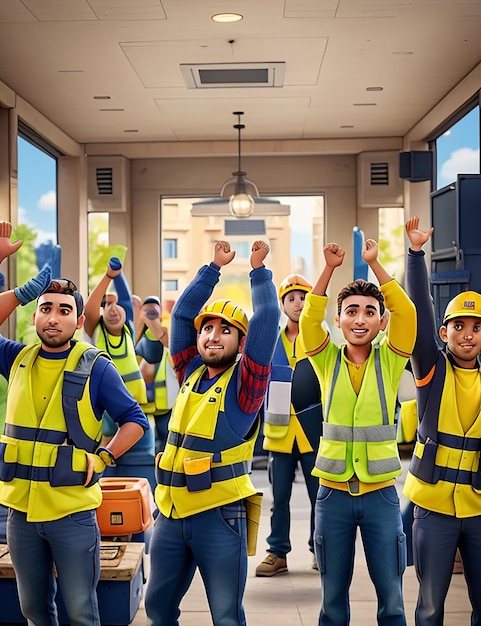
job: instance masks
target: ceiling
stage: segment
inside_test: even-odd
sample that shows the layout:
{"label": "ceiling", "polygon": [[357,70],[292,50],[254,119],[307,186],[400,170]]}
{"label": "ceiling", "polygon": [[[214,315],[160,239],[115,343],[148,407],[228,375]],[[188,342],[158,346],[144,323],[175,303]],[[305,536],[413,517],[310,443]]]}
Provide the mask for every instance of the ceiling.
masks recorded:
{"label": "ceiling", "polygon": [[[227,140],[236,138],[234,111],[243,111],[243,139],[256,140],[383,137],[403,136],[481,60],[481,0],[151,0],[1,0],[0,5],[0,79],[77,142],[169,142]],[[180,67],[186,64],[236,64],[233,69],[242,69],[244,63],[279,63],[276,76],[283,86],[218,86],[200,89],[189,88]],[[217,24],[210,19],[214,13],[239,12],[245,19],[231,24]]]}

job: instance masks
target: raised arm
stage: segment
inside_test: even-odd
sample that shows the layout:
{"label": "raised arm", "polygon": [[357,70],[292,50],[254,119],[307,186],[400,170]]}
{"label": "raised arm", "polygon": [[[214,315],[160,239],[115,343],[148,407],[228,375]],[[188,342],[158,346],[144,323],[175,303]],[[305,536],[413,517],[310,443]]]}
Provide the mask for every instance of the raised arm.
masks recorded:
{"label": "raised arm", "polygon": [[93,336],[94,331],[100,320],[101,315],[100,311],[102,300],[112,280],[116,278],[122,271],[122,265],[116,257],[112,257],[109,261],[106,271],[104,275],[96,286],[89,295],[85,303],[84,312],[85,316],[84,329],[89,338]]}
{"label": "raised arm", "polygon": [[432,227],[426,231],[419,230],[419,217],[411,217],[406,224],[406,233],[410,243],[410,248],[407,255],[406,272],[406,291],[414,303],[417,311],[417,336],[412,357],[413,370],[417,379],[423,379],[430,371],[438,356],[439,348],[437,337],[437,327],[435,319],[433,303],[430,291],[428,273],[425,261],[425,254],[422,248],[424,244],[428,242],[434,230]]}
{"label": "raised arm", "polygon": [[18,240],[17,242],[13,243],[11,241],[12,226],[10,222],[4,221],[0,221],[0,264],[4,259],[13,254],[19,249],[22,244],[22,240]]}
{"label": "raised arm", "polygon": [[324,251],[325,265],[319,277],[312,290],[313,294],[322,296],[326,295],[327,288],[334,270],[342,264],[345,256],[345,251],[336,243],[330,243],[325,245],[323,251]]}
{"label": "raised arm", "polygon": [[230,250],[230,245],[224,241],[217,241],[214,250],[213,262],[200,268],[196,276],[184,290],[173,307],[171,319],[171,327],[170,350],[178,379],[182,380],[187,366],[191,359],[197,355],[197,332],[194,326],[193,321],[212,294],[213,289],[220,279],[220,269],[232,261],[236,252]]}
{"label": "raised arm", "polygon": [[51,282],[51,268],[46,264],[36,276],[29,280],[22,286],[0,293],[0,324],[4,322],[19,304],[25,305],[32,301],[37,299],[50,284]]}
{"label": "raised arm", "polygon": [[371,269],[376,277],[380,285],[382,285],[394,279],[384,268],[379,261],[378,256],[379,251],[377,242],[372,239],[367,239],[362,252],[362,257],[363,259]]}

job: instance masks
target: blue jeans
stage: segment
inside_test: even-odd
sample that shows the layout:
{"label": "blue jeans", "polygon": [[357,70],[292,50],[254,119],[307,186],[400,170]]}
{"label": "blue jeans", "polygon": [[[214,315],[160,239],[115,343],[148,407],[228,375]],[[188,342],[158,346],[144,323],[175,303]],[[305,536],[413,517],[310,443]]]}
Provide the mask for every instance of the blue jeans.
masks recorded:
{"label": "blue jeans", "polygon": [[94,510],[75,513],[57,520],[40,523],[27,522],[25,513],[10,509],[7,524],[7,541],[17,581],[17,586],[21,609],[29,624],[33,626],[58,626],[59,622],[55,603],[56,581],[53,575],[53,564],[55,564],[64,603],[72,626],[100,626],[96,588],[100,573],[100,537]]}
{"label": "blue jeans", "polygon": [[308,543],[310,551],[314,552],[313,536],[314,532],[314,517],[316,498],[319,485],[319,479],[311,474],[312,468],[314,467],[316,454],[314,452],[302,454],[298,452],[289,453],[269,452],[269,458],[273,497],[273,506],[271,518],[271,532],[267,539],[269,552],[283,558],[291,551],[290,532],[290,502],[297,464],[300,463],[306,485],[311,506],[310,525]]}
{"label": "blue jeans", "polygon": [[353,574],[357,527],[360,530],[369,573],[376,590],[378,600],[377,623],[381,626],[406,626],[402,593],[402,577],[406,561],[406,548],[396,487],[392,486],[354,497],[349,492],[320,486],[316,505],[315,550],[320,572],[323,595],[319,621],[319,626],[347,626],[350,620],[349,590]]}
{"label": "blue jeans", "polygon": [[415,626],[442,626],[444,619],[444,605],[452,575],[456,549],[459,545],[468,592],[472,607],[471,626],[481,626],[481,515],[465,518],[458,518],[433,512],[415,505],[414,512],[413,537],[414,563],[419,584],[419,590],[415,618]]}
{"label": "blue jeans", "polygon": [[214,626],[244,626],[246,621],[242,602],[247,576],[246,519],[225,519],[222,514],[221,506],[213,509],[181,519],[166,518],[160,513],[156,520],[150,548],[151,568],[146,592],[145,605],[149,626],[177,626],[180,613],[179,606],[192,581],[197,566],[204,583]]}

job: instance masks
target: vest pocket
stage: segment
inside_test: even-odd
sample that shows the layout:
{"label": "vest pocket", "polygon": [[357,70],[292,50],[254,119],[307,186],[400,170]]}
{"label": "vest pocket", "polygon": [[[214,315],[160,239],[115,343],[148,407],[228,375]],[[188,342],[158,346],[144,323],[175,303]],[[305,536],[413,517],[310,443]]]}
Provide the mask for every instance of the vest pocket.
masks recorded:
{"label": "vest pocket", "polygon": [[401,469],[401,465],[398,454],[397,442],[393,441],[389,442],[383,441],[385,442],[367,442],[367,448],[368,470],[369,474],[374,475],[390,474],[390,473],[398,471]]}
{"label": "vest pocket", "polygon": [[[84,485],[86,478],[86,469],[87,463],[85,450],[79,449],[71,445],[63,445],[56,448],[57,453],[55,462],[50,470],[49,482],[52,487],[77,486]],[[100,477],[100,473],[94,472],[94,475],[88,486],[93,485]]]}
{"label": "vest pocket", "polygon": [[333,474],[343,474],[346,470],[346,450],[347,446],[346,442],[329,440],[322,438],[319,453],[316,462],[316,467],[320,470]]}
{"label": "vest pocket", "polygon": [[210,489],[212,483],[211,472],[211,456],[206,457],[196,458],[185,458],[183,464],[186,481],[186,485],[189,492],[195,492]]}
{"label": "vest pocket", "polygon": [[0,445],[0,480],[8,482],[14,479],[16,474],[16,469],[18,453],[18,447],[16,443],[6,443],[2,442]]}
{"label": "vest pocket", "polygon": [[425,443],[417,442],[411,462],[410,470],[416,477],[425,482],[430,484],[434,484],[439,480],[439,476],[435,475],[436,464],[435,463],[438,446],[438,443],[427,437]]}

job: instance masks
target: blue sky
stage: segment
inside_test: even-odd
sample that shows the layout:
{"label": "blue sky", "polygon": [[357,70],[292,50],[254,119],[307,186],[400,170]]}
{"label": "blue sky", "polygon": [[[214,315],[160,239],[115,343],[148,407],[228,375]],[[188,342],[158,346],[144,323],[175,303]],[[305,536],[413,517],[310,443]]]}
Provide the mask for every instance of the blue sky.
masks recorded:
{"label": "blue sky", "polygon": [[477,107],[463,118],[446,133],[438,139],[437,144],[438,168],[438,176],[437,187],[441,188],[455,181],[458,173],[469,174],[480,172],[479,159],[479,110]]}
{"label": "blue sky", "polygon": [[56,211],[56,163],[55,159],[41,151],[25,140],[19,138],[18,145],[18,190],[19,222],[35,228],[38,234],[37,239],[37,245],[51,240],[55,245],[57,242]]}

